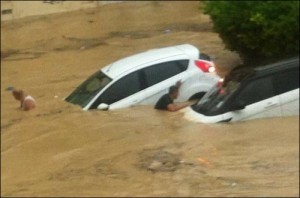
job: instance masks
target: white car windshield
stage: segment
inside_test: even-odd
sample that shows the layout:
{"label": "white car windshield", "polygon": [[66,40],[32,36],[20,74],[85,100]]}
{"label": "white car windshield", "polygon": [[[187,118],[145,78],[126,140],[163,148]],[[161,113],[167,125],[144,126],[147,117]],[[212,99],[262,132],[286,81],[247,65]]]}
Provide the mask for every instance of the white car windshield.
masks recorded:
{"label": "white car windshield", "polygon": [[104,87],[112,81],[112,80],[101,71],[98,71],[90,77],[84,82],[73,92],[66,98],[66,102],[67,101],[71,103],[80,105],[81,107],[85,107]]}

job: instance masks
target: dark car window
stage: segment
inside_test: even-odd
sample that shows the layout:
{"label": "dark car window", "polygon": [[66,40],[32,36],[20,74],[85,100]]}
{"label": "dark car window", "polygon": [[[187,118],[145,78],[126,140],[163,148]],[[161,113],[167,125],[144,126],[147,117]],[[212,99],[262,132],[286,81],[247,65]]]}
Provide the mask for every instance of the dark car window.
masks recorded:
{"label": "dark car window", "polygon": [[274,96],[275,95],[273,87],[272,77],[267,77],[258,79],[252,81],[246,85],[243,89],[238,95],[235,100],[237,103],[247,105],[255,103],[260,101]]}
{"label": "dark car window", "polygon": [[211,61],[211,59],[209,55],[202,53],[201,52],[199,58],[203,60]]}
{"label": "dark car window", "polygon": [[94,109],[98,107],[98,105],[102,103],[111,104],[125,98],[138,92],[141,90],[141,84],[139,78],[139,74],[138,72],[134,72],[122,78],[116,82],[105,91],[101,95],[94,103],[91,107],[91,109]]}
{"label": "dark car window", "polygon": [[294,69],[293,69],[279,73],[275,76],[275,80],[276,94],[280,94],[299,88],[299,67]]}
{"label": "dark car window", "polygon": [[197,104],[192,106],[192,107],[195,111],[208,116],[218,115],[218,114],[227,112],[228,106],[228,102],[230,102],[232,97],[236,92],[238,89],[239,91],[240,84],[239,82],[235,82],[231,81],[226,87],[217,86],[219,85],[214,86],[211,90],[207,92],[201,100],[199,100]]}
{"label": "dark car window", "polygon": [[159,64],[155,65],[149,67],[144,69],[144,73],[148,87],[156,84],[167,79],[180,73],[186,70],[188,65],[189,60],[181,60],[177,61],[172,61]]}

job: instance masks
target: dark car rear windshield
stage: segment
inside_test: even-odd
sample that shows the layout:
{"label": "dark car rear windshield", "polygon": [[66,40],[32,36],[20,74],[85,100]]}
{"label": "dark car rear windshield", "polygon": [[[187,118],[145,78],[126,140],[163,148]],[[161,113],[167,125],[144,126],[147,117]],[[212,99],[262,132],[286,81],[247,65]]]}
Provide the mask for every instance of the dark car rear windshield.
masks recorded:
{"label": "dark car rear windshield", "polygon": [[91,76],[85,81],[68,96],[65,100],[71,103],[79,105],[82,107],[85,107],[104,87],[112,81],[112,79],[110,78],[101,71],[97,72]]}
{"label": "dark car rear windshield", "polygon": [[203,60],[211,61],[211,57],[208,55],[204,53],[200,53],[199,58]]}
{"label": "dark car rear windshield", "polygon": [[209,116],[216,115],[221,113],[225,110],[224,107],[225,104],[235,91],[239,88],[240,84],[241,83],[235,82],[234,82],[229,85],[225,87],[218,86],[214,86],[210,91],[206,93],[202,99],[196,104],[192,106],[193,110],[204,115]]}

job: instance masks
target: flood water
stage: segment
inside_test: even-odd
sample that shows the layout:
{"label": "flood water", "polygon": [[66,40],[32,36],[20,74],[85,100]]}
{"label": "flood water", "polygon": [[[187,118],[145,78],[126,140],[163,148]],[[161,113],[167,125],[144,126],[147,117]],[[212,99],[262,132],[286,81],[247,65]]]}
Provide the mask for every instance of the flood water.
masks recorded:
{"label": "flood water", "polygon": [[[11,22],[1,23],[1,196],[149,196],[153,197],[172,196],[247,196],[251,197],[264,196],[299,196],[299,117],[273,118],[223,124],[207,124],[195,123],[184,119],[181,112],[164,112],[155,110],[150,106],[139,106],[113,111],[83,111],[77,106],[66,103],[63,99],[80,83],[99,68],[120,58],[149,49],[181,43],[191,43],[215,57],[217,64],[227,68],[239,62],[237,55],[226,50],[217,34],[213,33],[209,18],[199,12],[198,2],[128,2],[120,4],[108,5],[99,8],[27,19],[22,19]],[[23,89],[37,100],[37,108],[28,112],[19,111],[17,102],[5,89],[8,85]],[[181,10],[181,15],[175,14]]]}

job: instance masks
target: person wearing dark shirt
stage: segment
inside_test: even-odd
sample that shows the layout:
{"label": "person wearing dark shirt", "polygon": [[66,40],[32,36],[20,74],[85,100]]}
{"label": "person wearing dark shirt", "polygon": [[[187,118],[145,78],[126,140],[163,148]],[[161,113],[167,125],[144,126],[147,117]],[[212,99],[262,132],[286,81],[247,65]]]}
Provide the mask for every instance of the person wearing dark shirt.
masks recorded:
{"label": "person wearing dark shirt", "polygon": [[181,83],[182,82],[178,81],[175,86],[171,86],[169,89],[169,92],[161,97],[158,101],[155,106],[155,109],[161,110],[176,111],[177,111],[188,106],[189,106],[195,102],[190,102],[174,103],[174,100],[178,97],[179,93],[179,89],[181,85]]}

